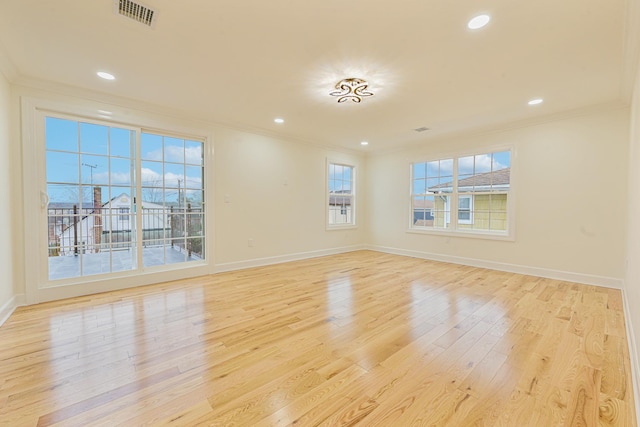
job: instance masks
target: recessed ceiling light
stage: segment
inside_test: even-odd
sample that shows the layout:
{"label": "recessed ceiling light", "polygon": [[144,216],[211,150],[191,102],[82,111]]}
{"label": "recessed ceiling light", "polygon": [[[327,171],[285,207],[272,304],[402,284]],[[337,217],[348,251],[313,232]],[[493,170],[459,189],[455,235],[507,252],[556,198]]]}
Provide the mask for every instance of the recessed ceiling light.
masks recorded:
{"label": "recessed ceiling light", "polygon": [[360,144],[363,146],[367,146],[369,143],[366,141],[362,141]]}
{"label": "recessed ceiling light", "polygon": [[97,74],[100,78],[108,80],[115,80],[115,76],[111,74],[106,72],[100,71],[101,72],[97,72]]}
{"label": "recessed ceiling light", "polygon": [[471,19],[468,23],[468,28],[473,30],[481,28],[488,24],[490,20],[490,16],[485,14],[481,14]]}
{"label": "recessed ceiling light", "polygon": [[275,117],[274,122],[280,124],[284,123],[284,119],[280,118],[276,118]]}
{"label": "recessed ceiling light", "polygon": [[537,99],[533,99],[528,102],[528,105],[537,105],[542,103],[543,101],[543,99],[541,98],[535,98]]}

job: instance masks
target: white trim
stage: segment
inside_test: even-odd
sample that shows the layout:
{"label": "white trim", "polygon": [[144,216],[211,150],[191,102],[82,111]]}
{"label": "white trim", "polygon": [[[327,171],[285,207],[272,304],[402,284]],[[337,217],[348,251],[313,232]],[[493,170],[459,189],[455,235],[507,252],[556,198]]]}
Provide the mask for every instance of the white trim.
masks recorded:
{"label": "white trim", "polygon": [[[346,154],[358,156],[369,155],[364,148],[356,149],[310,138],[304,138],[286,133],[281,130],[274,131],[259,127],[250,126],[238,121],[224,121],[212,120],[210,116],[191,112],[187,113],[183,110],[164,105],[160,105],[112,94],[108,92],[81,88],[74,86],[26,76],[18,74],[14,81],[10,81],[21,95],[34,91],[43,91],[58,97],[62,97],[71,102],[81,101],[98,103],[111,106],[105,109],[127,110],[132,115],[142,114],[146,116],[152,114],[156,116],[163,116],[204,126],[250,133],[257,135],[274,138],[289,142],[302,143],[308,146],[330,150]],[[46,95],[40,94],[36,96],[40,98]]]}
{"label": "white trim", "polygon": [[242,261],[219,264],[215,265],[213,274],[218,273],[232,271],[277,264],[331,255],[332,255],[368,249],[365,244],[359,244],[361,245],[356,245],[298,253],[261,258]]}
{"label": "white trim", "polygon": [[439,228],[417,227],[406,229],[406,233],[414,234],[437,235],[450,237],[469,238],[489,240],[510,241],[515,241],[515,236],[510,236],[503,232],[493,232],[469,229],[461,229],[455,230]]}
{"label": "white trim", "polygon": [[0,44],[0,73],[12,84],[18,76],[18,71],[16,66],[11,60],[6,52],[4,45]]}
{"label": "white trim", "polygon": [[[466,194],[462,194],[458,193],[458,205],[457,209],[458,215],[458,224],[474,224],[474,195]],[[460,205],[460,199],[469,199],[469,209],[464,209],[463,211],[469,210],[469,220],[460,220],[460,213],[461,210]]]}
{"label": "white trim", "polygon": [[8,319],[18,307],[26,305],[26,298],[24,294],[15,295],[0,308],[0,326],[2,326]]}
{"label": "white trim", "polygon": [[[442,131],[433,130],[428,137],[420,141],[425,145],[446,144],[450,142],[457,142],[462,139],[468,139],[500,134],[511,131],[579,117],[582,117],[619,110],[628,110],[629,106],[629,101],[621,100],[616,100],[572,109],[515,121],[511,120],[490,122],[472,128]],[[367,157],[383,157],[395,153],[401,153],[420,145],[417,142],[411,145],[407,144],[384,149],[366,152]]]}
{"label": "white trim", "polygon": [[354,229],[358,229],[358,225],[348,224],[345,224],[341,225],[326,225],[325,230],[330,232],[333,231],[347,230]]}
{"label": "white trim", "polygon": [[212,273],[209,265],[191,266],[187,266],[166,271],[149,273],[145,272],[132,276],[115,277],[106,279],[104,278],[99,279],[88,276],[85,277],[94,279],[74,284],[67,284],[60,286],[52,286],[36,289],[33,293],[28,295],[28,305],[89,295],[143,286],[208,275]]}
{"label": "white trim", "polygon": [[[38,117],[52,113],[72,116],[77,119],[94,120],[111,125],[158,131],[171,134],[180,134],[184,137],[204,140],[205,172],[204,186],[206,193],[204,203],[211,205],[205,210],[207,227],[210,236],[215,236],[214,199],[214,185],[208,184],[213,182],[215,161],[214,156],[214,139],[211,131],[176,118],[161,116],[152,112],[140,111],[131,111],[124,108],[93,101],[75,100],[68,102],[61,102],[21,95],[21,120],[24,196],[23,204],[25,215],[23,232],[25,260],[32,259],[34,252],[42,254],[43,248],[39,238],[46,233],[46,223],[39,220],[41,205],[40,194],[43,189],[44,158],[40,152],[38,143],[45,137],[39,134],[44,127],[38,125]],[[125,276],[115,274],[109,278],[84,276],[82,282],[65,286],[47,286],[46,270],[38,261],[25,270],[25,286],[27,303],[31,304],[131,287],[209,274],[213,271],[214,259],[214,239],[206,237],[205,242],[206,261],[196,264],[187,263],[183,268],[172,265],[171,269],[176,268],[175,272],[167,271],[160,272],[157,268],[142,269]],[[27,165],[28,159],[37,159],[40,163],[35,167]],[[38,232],[28,228],[28,224],[38,224]],[[101,111],[107,111],[111,114],[107,118]]]}
{"label": "white trim", "polygon": [[[356,214],[357,216],[356,182],[357,176],[356,165],[346,162],[327,157],[325,166],[326,174],[325,182],[326,186],[325,215],[325,229],[328,231],[356,228],[358,224]],[[351,189],[349,194],[333,194],[336,196],[351,197],[351,221],[347,223],[330,224],[331,213],[330,202],[331,197],[330,188],[330,182],[331,176],[330,171],[331,165],[346,167],[351,169]]]}
{"label": "white trim", "polygon": [[[510,240],[515,241],[515,224],[516,212],[515,195],[517,191],[517,179],[514,168],[517,172],[517,147],[513,144],[500,144],[485,147],[481,150],[477,148],[437,154],[429,157],[421,156],[416,159],[409,160],[409,203],[410,211],[408,232],[414,232],[428,234],[437,229],[437,233],[462,236],[468,234],[468,237],[493,239],[504,240]],[[473,198],[471,204],[471,221],[459,221],[458,208],[458,201],[460,197],[474,196],[475,194],[465,191],[461,192],[457,185],[458,181],[458,167],[460,159],[466,157],[499,153],[501,152],[510,152],[510,176],[509,191],[504,191],[504,185],[500,185],[500,190],[496,194],[507,194],[507,229],[502,233],[497,234],[490,231],[459,228],[459,224],[468,225],[474,223],[473,208]],[[450,192],[436,193],[414,194],[414,170],[416,164],[433,162],[452,159],[452,185]],[[431,229],[424,227],[415,227],[413,221],[413,205],[415,197],[432,196],[442,196],[446,196],[445,207],[445,220],[444,227]],[[483,191],[482,194],[494,194],[489,191]]]}
{"label": "white trim", "polygon": [[628,350],[630,355],[631,374],[634,396],[636,418],[640,412],[640,386],[638,383],[638,377],[640,374],[640,362],[638,358],[638,349],[633,328],[633,326],[630,321],[630,313],[629,302],[624,288],[622,291],[624,318],[627,337]]}
{"label": "white trim", "polygon": [[[38,109],[37,108],[38,103],[35,99],[20,97],[22,142],[21,146],[22,150],[23,208],[23,253],[25,261],[33,259],[33,251],[37,251],[40,247],[39,238],[42,232],[39,227],[47,225],[41,223],[39,215],[42,208],[40,198],[43,191],[40,174],[44,169],[44,162],[37,163],[35,169],[26,167],[27,158],[33,161],[43,158],[37,153],[37,131],[41,128],[37,126]],[[36,295],[41,275],[41,263],[35,262],[25,269],[24,274],[27,303],[31,304],[38,303]],[[36,224],[36,230],[28,230],[28,224]]]}
{"label": "white trim", "polygon": [[376,245],[367,245],[367,249],[380,252],[417,258],[470,266],[534,276],[578,283],[605,287],[615,289],[623,289],[623,279],[593,275],[536,267],[497,262],[493,261],[439,254],[387,247]]}
{"label": "white trim", "polygon": [[623,54],[623,69],[620,90],[621,99],[627,103],[631,103],[638,70],[638,65],[640,61],[640,2],[633,0],[627,0],[625,12]]}

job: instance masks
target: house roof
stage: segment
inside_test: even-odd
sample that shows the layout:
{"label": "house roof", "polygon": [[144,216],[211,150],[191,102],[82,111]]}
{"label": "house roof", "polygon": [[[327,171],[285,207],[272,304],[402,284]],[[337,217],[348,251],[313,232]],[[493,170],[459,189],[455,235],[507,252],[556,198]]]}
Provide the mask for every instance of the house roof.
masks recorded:
{"label": "house roof", "polygon": [[[510,167],[498,170],[474,175],[470,177],[458,180],[458,188],[487,187],[491,186],[494,187],[508,187],[510,184]],[[429,188],[428,190],[433,191],[448,189],[452,187],[452,183],[444,183]]]}
{"label": "house roof", "polygon": [[414,209],[432,209],[434,206],[434,201],[426,199],[418,199],[414,200],[413,205]]}
{"label": "house roof", "polygon": [[342,195],[330,194],[329,199],[329,204],[332,205],[338,205],[342,206],[343,205],[347,206],[351,205],[351,197],[346,196]]}
{"label": "house roof", "polygon": [[[48,209],[72,209],[75,204],[77,207],[77,203],[69,202],[50,202],[48,205]],[[111,204],[115,204],[112,202],[119,200],[124,196],[128,198],[130,197],[126,193],[122,193],[118,195],[113,197],[101,205],[101,209]],[[163,205],[151,202],[143,201],[143,206],[146,208],[161,209],[165,207]],[[93,214],[95,208],[92,202],[88,202],[83,204],[83,211],[91,210]],[[128,204],[130,202],[124,202]]]}

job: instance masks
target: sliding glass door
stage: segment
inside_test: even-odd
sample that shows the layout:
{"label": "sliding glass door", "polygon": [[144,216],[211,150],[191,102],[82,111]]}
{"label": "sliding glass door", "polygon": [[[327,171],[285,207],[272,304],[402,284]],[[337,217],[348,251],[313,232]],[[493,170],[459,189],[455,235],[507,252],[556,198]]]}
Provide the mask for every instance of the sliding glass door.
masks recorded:
{"label": "sliding glass door", "polygon": [[162,133],[57,115],[46,115],[44,119],[45,132],[46,168],[48,281],[56,281],[98,275],[138,271],[144,268],[174,265],[204,260],[205,201],[203,141],[166,135]]}

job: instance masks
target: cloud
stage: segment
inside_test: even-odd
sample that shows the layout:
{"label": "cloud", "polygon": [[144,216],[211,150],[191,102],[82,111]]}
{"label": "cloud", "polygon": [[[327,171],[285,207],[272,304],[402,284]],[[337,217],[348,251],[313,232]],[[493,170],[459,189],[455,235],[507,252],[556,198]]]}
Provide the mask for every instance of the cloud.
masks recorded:
{"label": "cloud", "polygon": [[111,175],[111,183],[117,185],[129,185],[131,182],[130,175],[129,173],[119,172],[113,172]]}
{"label": "cloud", "polygon": [[459,158],[458,163],[458,171],[459,175],[467,175],[485,173],[506,168],[509,166],[500,163],[490,154],[480,154],[482,155],[471,156]]}
{"label": "cloud", "polygon": [[185,162],[191,164],[202,165],[202,146],[196,147],[185,147]]}
{"label": "cloud", "polygon": [[[141,180],[142,186],[164,187],[162,186],[177,187],[179,182],[184,189],[186,181],[187,188],[202,188],[202,180],[201,176],[187,176],[185,181],[185,175],[171,172],[165,173],[163,182],[163,175],[152,169],[148,168],[141,168]],[[111,185],[131,185],[131,180],[129,172],[112,172],[110,176],[110,181]],[[99,174],[94,175],[94,182],[106,183],[109,177],[108,173],[104,172]]]}
{"label": "cloud", "polygon": [[329,169],[329,180],[342,180],[344,179],[348,181],[352,180],[352,172],[351,174],[352,168],[349,166],[336,164],[331,166]]}
{"label": "cloud", "polygon": [[185,174],[178,174],[171,172],[164,173],[164,183],[163,180],[163,176],[158,173],[157,172],[147,168],[142,168],[141,172],[142,184],[144,186],[164,187],[177,187],[179,184],[183,189],[185,186],[191,188],[198,187],[202,188],[202,177],[195,177],[187,176],[185,181]]}
{"label": "cloud", "polygon": [[147,168],[141,168],[141,182],[143,186],[145,185],[162,186],[162,175],[151,169]]}
{"label": "cloud", "polygon": [[[458,158],[458,176],[468,175],[479,174],[504,169],[510,167],[510,154],[507,152],[497,152],[499,153],[478,154],[480,155],[462,157]],[[453,159],[444,159],[426,162],[427,178],[436,178],[440,177],[440,182],[449,181],[453,178]],[[416,163],[414,173],[418,178],[424,178],[424,163]],[[502,158],[503,162],[498,161]]]}
{"label": "cloud", "polygon": [[142,157],[144,160],[161,161],[176,163],[183,163],[201,165],[202,163],[202,145],[198,146],[194,146],[185,148],[177,146],[166,146],[163,154],[163,149],[161,148],[144,153]]}
{"label": "cloud", "polygon": [[162,148],[158,148],[160,149],[149,151],[147,152],[142,154],[142,159],[146,160],[161,161],[163,160],[163,157]]}

